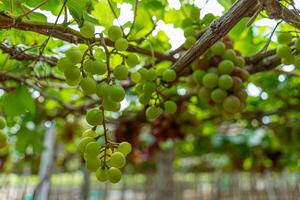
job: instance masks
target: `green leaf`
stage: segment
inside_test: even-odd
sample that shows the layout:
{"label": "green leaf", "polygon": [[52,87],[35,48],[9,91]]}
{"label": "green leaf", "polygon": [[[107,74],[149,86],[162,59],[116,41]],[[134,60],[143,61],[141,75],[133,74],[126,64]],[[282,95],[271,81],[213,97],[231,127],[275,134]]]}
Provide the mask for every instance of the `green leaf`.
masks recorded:
{"label": "green leaf", "polygon": [[[94,12],[93,10],[92,15],[98,19],[101,25],[106,26],[104,27],[108,27],[112,25],[113,25],[113,21],[115,18],[113,13],[111,9],[107,0],[100,0],[94,7]],[[112,3],[112,6],[117,15],[119,15],[119,10],[116,5]]]}
{"label": "green leaf", "polygon": [[67,6],[72,16],[76,21],[80,26],[83,23],[84,19],[84,17],[87,13],[87,6],[90,0],[68,0],[67,2]]}
{"label": "green leaf", "polygon": [[228,10],[233,4],[236,0],[218,0],[218,2],[226,9],[224,10]]}

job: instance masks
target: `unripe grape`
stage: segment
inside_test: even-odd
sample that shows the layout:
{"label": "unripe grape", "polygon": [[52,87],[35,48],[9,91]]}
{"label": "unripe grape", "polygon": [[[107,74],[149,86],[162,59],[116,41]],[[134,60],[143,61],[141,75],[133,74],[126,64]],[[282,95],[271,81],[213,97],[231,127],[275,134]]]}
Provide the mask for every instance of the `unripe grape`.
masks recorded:
{"label": "unripe grape", "polygon": [[207,72],[208,73],[213,73],[217,75],[219,75],[219,71],[218,68],[214,67],[212,67],[208,69]]}
{"label": "unripe grape", "polygon": [[221,55],[226,51],[226,47],[224,43],[221,41],[219,41],[215,43],[210,49],[212,53],[217,55]]}
{"label": "unripe grape", "polygon": [[232,49],[227,49],[223,55],[223,59],[225,59],[230,60],[234,62],[236,58],[236,52]]}
{"label": "unripe grape", "polygon": [[298,57],[295,57],[294,62],[295,67],[300,68],[300,56],[296,56]]}
{"label": "unripe grape", "polygon": [[80,153],[84,153],[85,149],[87,144],[94,141],[95,140],[91,137],[85,137],[81,139],[78,145],[78,149]]}
{"label": "unripe grape", "polygon": [[149,81],[153,81],[157,78],[157,74],[156,70],[151,68],[152,69],[149,69],[145,75],[145,79]]}
{"label": "unripe grape", "polygon": [[81,88],[84,94],[89,95],[95,93],[97,83],[93,78],[89,77],[86,77],[82,79],[80,85]]}
{"label": "unripe grape", "polygon": [[223,101],[227,96],[227,92],[225,90],[218,88],[216,89],[214,89],[211,94],[211,98],[214,102],[219,103]]}
{"label": "unripe grape", "polygon": [[116,40],[115,44],[115,48],[119,51],[125,51],[128,47],[128,42],[127,40],[123,38],[120,38]]}
{"label": "unripe grape", "polygon": [[277,36],[278,43],[283,44],[287,44],[291,42],[292,40],[292,35],[288,32],[282,32],[284,33],[279,33]]}
{"label": "unripe grape", "polygon": [[68,59],[72,64],[76,64],[80,62],[82,58],[82,51],[81,53],[80,49],[76,48],[72,48],[65,52],[67,59],[68,57]]}
{"label": "unripe grape", "polygon": [[211,89],[205,87],[201,87],[199,90],[198,94],[199,98],[206,101],[210,100],[211,93]]}
{"label": "unripe grape", "polygon": [[133,53],[131,53],[127,55],[126,62],[129,67],[135,67],[138,63],[139,65],[139,59],[137,55]]}
{"label": "unripe grape", "polygon": [[226,74],[222,75],[219,78],[218,82],[218,86],[222,89],[226,90],[230,89],[233,85],[233,80],[231,76]]}
{"label": "unripe grape", "polygon": [[291,56],[287,56],[282,59],[282,64],[287,65],[295,64],[294,63],[295,60],[293,55],[289,55]]}
{"label": "unripe grape", "polygon": [[166,69],[162,74],[162,80],[166,82],[171,82],[175,80],[176,78],[176,72],[174,70],[170,69]]}
{"label": "unripe grape", "polygon": [[151,98],[151,96],[152,94],[145,93],[140,96],[139,97],[139,102],[144,105],[149,103],[149,102]]}
{"label": "unripe grape", "polygon": [[240,109],[241,103],[239,99],[235,96],[231,95],[231,96],[226,97],[223,102],[223,107],[225,111],[231,113],[235,113],[239,111]]}
{"label": "unripe grape", "polygon": [[284,58],[292,55],[292,52],[290,47],[285,45],[281,45],[279,46],[278,46],[276,50],[276,54],[278,57],[283,59]]}
{"label": "unripe grape", "polygon": [[112,167],[107,171],[107,176],[108,180],[112,183],[118,183],[121,179],[121,172],[118,168]]}
{"label": "unripe grape", "polygon": [[173,101],[165,101],[164,104],[164,109],[166,113],[172,114],[176,113],[177,109],[177,104]]}
{"label": "unripe grape", "polygon": [[101,162],[100,159],[96,158],[94,159],[92,159],[86,160],[86,167],[89,171],[94,172],[101,166]]}
{"label": "unripe grape", "polygon": [[195,21],[199,19],[200,17],[200,9],[195,7],[192,7],[190,13],[190,15],[191,19],[195,20]]}
{"label": "unripe grape", "polygon": [[110,87],[106,82],[102,82],[98,84],[97,85],[95,91],[98,97],[104,98],[108,96],[109,94]]}
{"label": "unripe grape", "polygon": [[205,74],[206,73],[202,70],[196,70],[195,72],[194,70],[192,77],[193,75],[193,79],[199,84],[202,84],[203,78]]}
{"label": "unripe grape", "polygon": [[146,118],[149,120],[153,120],[160,116],[162,113],[161,109],[158,109],[160,108],[153,106],[151,106],[147,108],[146,111]]}
{"label": "unripe grape", "polygon": [[80,69],[75,66],[74,67],[68,68],[64,71],[64,74],[67,80],[74,81],[78,80],[79,78],[80,80],[81,74]]}
{"label": "unripe grape", "polygon": [[89,110],[86,115],[86,121],[92,126],[94,126],[101,125],[103,121],[103,115],[102,111],[97,108],[95,108],[90,110]]}
{"label": "unripe grape", "polygon": [[244,67],[246,62],[245,63],[245,59],[241,56],[237,56],[234,63],[235,63],[236,66],[240,67]]}
{"label": "unripe grape", "polygon": [[111,26],[110,28],[109,26],[108,33],[108,38],[113,41],[115,41],[120,38],[122,38],[123,34],[123,33],[120,27],[116,26]]}
{"label": "unripe grape", "polygon": [[80,29],[80,33],[85,37],[88,38],[90,38],[94,36],[95,29],[94,24],[90,23],[92,22],[86,21],[85,21],[83,25]]}
{"label": "unripe grape", "polygon": [[218,84],[218,76],[216,74],[212,73],[207,73],[203,78],[203,85],[208,88],[215,88]]}
{"label": "unripe grape", "polygon": [[237,91],[234,93],[236,97],[237,96],[242,102],[245,102],[248,96],[247,92],[243,89],[242,89],[238,91]]}
{"label": "unripe grape", "polygon": [[148,70],[145,68],[140,68],[138,71],[138,73],[140,73],[142,81],[143,80],[147,80],[147,78]]}
{"label": "unripe grape", "polygon": [[102,75],[106,73],[107,72],[107,68],[106,64],[103,61],[99,60],[95,60],[89,59],[85,61],[83,67],[85,71],[90,73],[93,74]]}
{"label": "unripe grape", "polygon": [[125,91],[123,87],[119,85],[113,85],[111,87],[110,86],[109,95],[112,101],[113,100],[115,102],[121,102],[125,97]]}
{"label": "unripe grape", "polygon": [[117,80],[123,80],[127,79],[129,71],[128,73],[128,71],[127,67],[124,65],[120,65],[116,66],[113,72],[114,76]]}
{"label": "unripe grape", "polygon": [[96,177],[98,181],[103,182],[107,181],[108,177],[107,179],[107,170],[105,168],[99,167],[101,168],[98,168],[95,174],[96,174]]}
{"label": "unripe grape", "polygon": [[97,134],[94,130],[90,129],[88,129],[83,132],[81,137],[83,138],[86,137],[90,137],[94,138],[98,135]]}
{"label": "unripe grape", "polygon": [[233,71],[234,67],[234,63],[230,60],[223,60],[223,61],[219,63],[218,67],[218,71],[222,74],[229,74]]}
{"label": "unripe grape", "polygon": [[203,18],[202,21],[202,23],[204,23],[205,25],[209,25],[215,18],[215,16],[211,13],[206,14]]}
{"label": "unripe grape", "polygon": [[143,92],[146,93],[151,94],[155,91],[157,87],[155,83],[150,81],[145,81],[147,82],[144,82],[143,88]]}
{"label": "unripe grape", "polygon": [[141,74],[138,72],[134,72],[130,74],[130,78],[132,82],[137,83],[141,80]]}
{"label": "unripe grape", "polygon": [[103,102],[102,104],[104,109],[108,111],[116,112],[119,111],[121,106],[119,102],[114,102],[116,101],[111,100],[111,98],[106,98],[102,100],[104,101]]}
{"label": "unripe grape", "polygon": [[65,57],[60,59],[59,59],[57,63],[57,66],[60,71],[63,72],[68,68],[72,68],[73,66],[73,65],[69,60],[69,59]]}
{"label": "unripe grape", "polygon": [[0,129],[2,129],[6,127],[6,121],[4,117],[0,116]]}
{"label": "unripe grape", "polygon": [[295,47],[298,52],[300,51],[300,37],[298,37],[295,42]]}
{"label": "unripe grape", "polygon": [[88,143],[85,148],[85,151],[84,152],[91,155],[98,155],[100,153],[101,149],[101,145],[97,142],[93,141],[93,142]]}
{"label": "unripe grape", "polygon": [[190,36],[195,37],[195,29],[192,27],[188,27],[184,29],[184,36],[186,37]]}
{"label": "unripe grape", "polygon": [[193,25],[193,19],[191,18],[185,18],[182,22],[181,26],[183,27],[181,28],[189,27]]}
{"label": "unripe grape", "polygon": [[111,156],[110,161],[110,165],[113,167],[120,168],[124,167],[126,162],[125,157],[121,152],[114,152]]}
{"label": "unripe grape", "polygon": [[117,150],[119,152],[120,152],[126,156],[127,155],[131,152],[132,148],[131,144],[127,142],[122,142],[118,145]]}
{"label": "unripe grape", "polygon": [[187,49],[191,47],[191,46],[195,44],[196,40],[197,39],[193,36],[188,36],[188,38],[187,36],[184,44],[184,47]]}

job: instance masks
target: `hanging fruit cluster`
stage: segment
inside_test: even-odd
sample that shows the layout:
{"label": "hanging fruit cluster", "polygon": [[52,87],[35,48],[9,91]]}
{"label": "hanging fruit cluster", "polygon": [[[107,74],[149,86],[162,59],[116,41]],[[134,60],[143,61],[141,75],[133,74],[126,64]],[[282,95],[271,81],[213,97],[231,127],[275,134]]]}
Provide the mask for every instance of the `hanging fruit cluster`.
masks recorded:
{"label": "hanging fruit cluster", "polygon": [[281,60],[282,64],[289,65],[295,65],[296,67],[300,67],[300,38],[297,38],[294,42],[294,49],[292,49],[290,45],[293,41],[293,36],[291,33],[287,32],[283,32],[277,35],[277,40],[280,45],[277,47],[276,52],[277,58],[278,56]]}

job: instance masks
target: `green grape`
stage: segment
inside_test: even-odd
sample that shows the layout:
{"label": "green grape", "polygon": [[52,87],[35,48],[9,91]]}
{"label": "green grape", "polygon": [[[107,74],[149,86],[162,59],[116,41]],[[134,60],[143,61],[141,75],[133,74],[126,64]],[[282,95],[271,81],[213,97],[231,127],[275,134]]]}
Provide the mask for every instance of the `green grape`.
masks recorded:
{"label": "green grape", "polygon": [[293,55],[289,55],[291,56],[287,56],[282,59],[282,63],[285,65],[289,65],[294,64],[295,59]]}
{"label": "green grape", "polygon": [[192,75],[194,80],[199,84],[202,84],[203,78],[205,74],[206,73],[202,70],[198,70],[194,71]]}
{"label": "green grape", "polygon": [[6,121],[4,117],[0,116],[0,129],[2,129],[6,127]]}
{"label": "green grape", "polygon": [[96,158],[97,159],[86,160],[86,167],[89,171],[94,172],[101,166],[101,162],[100,159]]}
{"label": "green grape", "polygon": [[102,82],[98,84],[97,83],[95,91],[98,97],[104,98],[108,96],[109,95],[110,85],[109,86],[106,82]]}
{"label": "green grape", "polygon": [[77,80],[72,80],[66,79],[66,83],[70,86],[78,86],[80,83],[82,79],[81,75]]}
{"label": "green grape", "polygon": [[80,86],[84,94],[89,95],[95,93],[97,83],[93,78],[89,77],[86,77],[82,79],[80,83]]}
{"label": "green grape", "polygon": [[[107,161],[109,161],[112,153],[112,150],[110,148],[106,148],[106,152],[105,153],[105,148],[102,148],[100,153],[99,156],[100,159],[104,160],[104,156],[105,157],[107,157],[105,159]],[[104,155],[106,154],[106,156]]]}
{"label": "green grape", "polygon": [[120,27],[116,26],[111,26],[110,28],[109,26],[108,33],[108,38],[113,41],[116,41],[117,39],[122,38],[123,34],[122,29]]}
{"label": "green grape", "polygon": [[184,35],[185,37],[189,37],[190,36],[195,37],[195,29],[192,27],[188,27],[184,29]]}
{"label": "green grape", "polygon": [[139,65],[139,59],[137,55],[133,53],[129,53],[131,54],[128,54],[126,58],[126,62],[129,67],[135,67],[138,63]]}
{"label": "green grape", "polygon": [[213,73],[217,75],[219,75],[219,73],[218,68],[214,67],[210,67],[207,71],[207,73]]}
{"label": "green grape", "polygon": [[219,78],[218,82],[218,86],[222,89],[227,90],[231,88],[232,88],[233,84],[233,80],[231,76],[226,74],[222,75]]}
{"label": "green grape", "polygon": [[295,57],[294,62],[295,67],[300,68],[300,56],[296,56],[298,57]]}
{"label": "green grape", "polygon": [[108,180],[107,175],[107,170],[104,168],[101,167],[97,169],[95,175],[96,173],[96,177],[98,181],[103,182],[104,182]]}
{"label": "green grape", "polygon": [[107,68],[106,64],[103,61],[99,60],[95,60],[89,59],[84,62],[83,69],[87,72],[93,74],[102,75],[106,73],[107,72]]}
{"label": "green grape", "polygon": [[225,45],[222,41],[219,41],[215,43],[210,49],[212,53],[216,55],[220,55],[224,54],[226,50],[226,46]]}
{"label": "green grape", "polygon": [[125,51],[128,47],[128,42],[127,40],[123,38],[120,38],[116,40],[115,44],[115,48],[119,51]]}
{"label": "green grape", "polygon": [[68,68],[64,71],[64,74],[67,80],[72,81],[77,81],[81,78],[81,74],[80,69],[75,66],[74,67]]}
{"label": "green grape", "polygon": [[198,95],[199,98],[206,101],[210,100],[211,92],[212,92],[211,89],[205,87],[201,87],[199,90]]}
{"label": "green grape", "polygon": [[234,62],[236,66],[240,67],[244,67],[246,62],[245,63],[245,59],[241,56],[237,56]]}
{"label": "green grape", "polygon": [[231,95],[231,96],[226,97],[223,102],[222,104],[225,111],[227,111],[229,113],[235,113],[239,111],[240,111],[241,102],[240,102],[239,98],[238,98],[235,96]]}
{"label": "green grape", "polygon": [[68,68],[72,68],[73,66],[73,65],[69,60],[69,59],[65,57],[60,59],[59,59],[57,63],[57,66],[60,71],[63,72]]}
{"label": "green grape", "polygon": [[193,36],[188,36],[188,38],[187,36],[184,44],[184,46],[187,50],[189,48],[196,43],[196,38]]}
{"label": "green grape", "polygon": [[95,108],[90,110],[89,110],[86,115],[86,121],[92,126],[94,126],[101,125],[103,121],[103,115],[102,111],[97,108]]}
{"label": "green grape", "polygon": [[146,111],[146,118],[149,120],[153,120],[160,116],[161,115],[163,111],[161,110],[162,109],[154,106],[151,106],[147,108]]}
{"label": "green grape", "polygon": [[121,106],[119,102],[115,102],[113,101],[109,98],[105,98],[104,100],[103,98],[103,102],[102,104],[104,109],[108,111],[116,112],[119,111]]}
{"label": "green grape", "polygon": [[119,85],[113,85],[110,87],[109,94],[109,95],[112,101],[117,102],[121,102],[125,97],[125,91],[123,87]]}
{"label": "green grape", "polygon": [[300,37],[296,39],[295,44],[295,48],[299,53],[300,49]]}
{"label": "green grape", "polygon": [[89,38],[93,37],[95,32],[95,29],[94,24],[90,23],[92,22],[86,21],[85,21],[83,25],[80,29],[80,32],[84,37]]}
{"label": "green grape", "polygon": [[126,162],[125,157],[121,152],[114,152],[111,156],[110,161],[110,165],[113,167],[120,168],[124,167]]}
{"label": "green grape", "polygon": [[152,81],[154,81],[157,77],[157,73],[155,69],[151,68],[152,69],[149,69],[145,75],[145,80]]}
{"label": "green grape", "polygon": [[83,56],[81,51],[79,50],[81,49],[76,48],[72,48],[65,52],[67,59],[68,57],[68,59],[72,64],[76,64],[80,62],[81,62],[82,56]]}
{"label": "green grape", "polygon": [[284,33],[279,33],[277,36],[278,43],[283,44],[287,44],[291,42],[292,40],[292,35],[288,32],[282,32]]}
{"label": "green grape", "polygon": [[138,72],[134,72],[130,74],[130,78],[132,82],[137,83],[141,80],[141,74]]}
{"label": "green grape", "polygon": [[108,180],[112,183],[118,183],[121,179],[121,172],[118,168],[112,167],[110,168],[109,168],[107,172],[107,176]]}
{"label": "green grape", "polygon": [[93,155],[97,155],[100,154],[101,149],[101,145],[99,143],[95,142],[91,142],[87,144],[85,148],[85,153]]}
{"label": "green grape", "polygon": [[124,65],[119,65],[115,67],[113,71],[114,77],[118,80],[123,80],[127,79],[129,71],[128,73],[128,71],[127,67]]}
{"label": "green grape", "polygon": [[211,89],[216,87],[218,84],[218,75],[217,75],[213,73],[206,73],[204,77],[203,78],[203,85],[208,88],[212,88]]}
{"label": "green grape", "polygon": [[119,152],[120,152],[126,156],[132,151],[132,147],[130,143],[126,142],[122,142],[118,145],[117,150]]}
{"label": "green grape", "polygon": [[140,103],[144,105],[149,103],[149,102],[151,98],[151,96],[152,94],[145,93],[143,94],[140,96],[139,95],[139,99],[138,99]]}
{"label": "green grape", "polygon": [[223,59],[225,59],[230,60],[234,62],[236,58],[236,52],[232,49],[227,49],[223,55]]}
{"label": "green grape", "polygon": [[191,20],[192,19],[196,21],[199,20],[200,16],[200,9],[195,7],[192,7],[190,13]]}
{"label": "green grape", "polygon": [[85,161],[89,160],[98,159],[97,155],[95,154],[91,154],[83,153],[83,157]]}
{"label": "green grape", "polygon": [[236,97],[237,96],[242,102],[245,102],[248,96],[247,92],[245,90],[241,89],[242,90],[237,91],[234,93]]}
{"label": "green grape", "polygon": [[177,109],[177,104],[173,101],[168,100],[170,101],[165,101],[164,104],[164,108],[165,112],[170,113],[168,114],[172,114],[176,113]]}
{"label": "green grape", "polygon": [[202,21],[202,23],[204,23],[205,25],[209,25],[215,18],[215,16],[211,13],[206,14],[203,18]]}
{"label": "green grape", "polygon": [[181,28],[189,27],[193,25],[193,19],[191,18],[185,18],[182,22],[181,26],[183,27]]}
{"label": "green grape", "polygon": [[82,138],[86,137],[90,137],[94,138],[98,135],[97,134],[94,130],[90,129],[88,129],[83,132],[81,137],[84,137]]}
{"label": "green grape", "polygon": [[175,80],[176,78],[176,72],[172,69],[166,69],[162,74],[162,80],[166,82],[171,82]]}
{"label": "green grape", "polygon": [[151,94],[155,91],[157,87],[155,83],[150,81],[146,81],[145,83],[144,81],[143,87],[143,91],[146,93]]}
{"label": "green grape", "polygon": [[85,149],[87,144],[94,141],[95,140],[91,137],[85,137],[81,139],[78,146],[78,149],[80,153],[84,153]]}
{"label": "green grape", "polygon": [[234,69],[234,63],[230,60],[223,60],[223,61],[219,63],[218,67],[218,71],[222,74],[230,74]]}
{"label": "green grape", "polygon": [[292,56],[292,52],[290,47],[286,45],[282,45],[278,46],[276,50],[276,54],[278,57],[283,59],[284,58],[290,56]]}
{"label": "green grape", "polygon": [[211,98],[214,102],[219,103],[221,103],[227,96],[227,92],[225,90],[218,88],[216,89],[214,89],[211,94]]}
{"label": "green grape", "polygon": [[141,68],[137,71],[141,74],[141,79],[143,80],[147,80],[147,78],[148,70],[145,68]]}

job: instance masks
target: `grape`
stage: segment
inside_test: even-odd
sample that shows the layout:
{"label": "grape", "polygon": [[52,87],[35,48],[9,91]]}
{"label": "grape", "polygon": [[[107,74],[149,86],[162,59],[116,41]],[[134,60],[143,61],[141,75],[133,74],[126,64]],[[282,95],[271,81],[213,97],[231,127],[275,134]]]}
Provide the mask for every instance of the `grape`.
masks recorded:
{"label": "grape", "polygon": [[176,78],[176,72],[174,70],[170,69],[166,69],[162,74],[162,80],[166,82],[171,82],[175,80]]}
{"label": "grape", "polygon": [[192,26],[193,24],[193,19],[189,18],[185,18],[182,22],[181,26],[183,27],[183,28]]}
{"label": "grape", "polygon": [[123,33],[120,27],[116,26],[111,26],[110,28],[109,26],[108,33],[108,38],[113,41],[115,41],[120,38],[122,38],[123,34]]}
{"label": "grape", "polygon": [[144,78],[145,76],[145,80],[152,81],[153,81],[157,78],[157,74],[156,70],[151,68],[151,69],[148,70],[146,74],[145,72]]}
{"label": "grape", "polygon": [[282,33],[279,33],[277,36],[278,43],[283,44],[287,44],[291,42],[292,40],[292,35],[290,33],[286,32]]}
{"label": "grape", "polygon": [[245,59],[243,57],[239,56],[237,56],[234,62],[236,66],[240,67],[244,67],[245,65]]}
{"label": "grape", "polygon": [[141,80],[141,74],[138,72],[133,72],[132,74],[131,72],[130,78],[132,82],[137,83]]}
{"label": "grape", "polygon": [[300,56],[296,56],[298,57],[295,57],[294,63],[295,67],[300,68]]}
{"label": "grape", "polygon": [[88,130],[85,130],[82,134],[83,139],[85,137],[92,137],[93,138],[97,136],[97,134],[94,130],[90,129],[86,129]]}
{"label": "grape", "polygon": [[205,74],[206,73],[202,70],[198,70],[194,71],[192,75],[194,80],[199,84],[202,84],[203,78]]}
{"label": "grape", "polygon": [[146,111],[146,118],[149,120],[153,120],[160,116],[162,112],[161,109],[158,108],[154,106],[151,106],[147,108]]}
{"label": "grape", "polygon": [[193,36],[188,36],[188,38],[187,36],[184,44],[184,46],[187,50],[189,48],[196,43],[196,38]]}
{"label": "grape", "polygon": [[107,170],[104,168],[100,168],[102,167],[98,168],[95,174],[96,174],[96,177],[98,181],[103,182],[107,181]]}
{"label": "grape", "polygon": [[143,91],[146,93],[151,94],[155,91],[157,87],[155,83],[150,81],[146,81],[145,83],[144,81],[143,87]]}
{"label": "grape", "polygon": [[85,61],[83,67],[85,71],[90,73],[93,74],[102,75],[106,73],[107,72],[107,68],[106,64],[103,61],[99,60],[95,60],[89,59]]}
{"label": "grape", "polygon": [[213,73],[217,75],[219,75],[218,67],[217,69],[216,67],[212,67],[208,69],[207,72],[209,73]]}
{"label": "grape", "polygon": [[191,19],[195,20],[195,21],[199,19],[200,17],[200,9],[195,7],[192,7],[190,13],[190,15]]}
{"label": "grape", "polygon": [[100,159],[96,158],[97,159],[86,160],[86,167],[89,171],[94,172],[100,167],[101,163]]}
{"label": "grape", "polygon": [[245,90],[241,89],[242,90],[237,91],[234,93],[236,97],[237,96],[241,101],[245,102],[248,96],[247,92]]}
{"label": "grape", "polygon": [[295,60],[293,55],[289,55],[291,56],[287,56],[282,59],[282,63],[285,65],[289,65],[294,64],[294,62]]}
{"label": "grape", "polygon": [[81,53],[80,49],[76,48],[72,48],[65,52],[67,59],[68,57],[69,62],[73,63],[71,64],[76,64],[80,62],[82,58],[82,51]]}
{"label": "grape", "polygon": [[215,88],[218,84],[218,75],[217,75],[213,73],[207,73],[203,78],[203,85],[208,88]]}
{"label": "grape", "polygon": [[89,160],[98,159],[97,155],[95,154],[89,154],[85,153],[84,152],[83,157],[85,161]]}
{"label": "grape", "polygon": [[112,101],[117,102],[121,102],[125,97],[125,91],[123,87],[119,85],[113,85],[112,87],[111,85],[109,92],[108,90],[109,94],[109,95]]}
{"label": "grape", "polygon": [[69,59],[65,57],[60,59],[59,59],[57,63],[57,66],[60,71],[63,72],[68,68],[72,68],[73,66],[73,65],[69,60]]}
{"label": "grape", "polygon": [[94,126],[101,125],[103,121],[103,115],[102,111],[97,108],[95,108],[90,110],[89,110],[86,115],[86,121],[92,126]]}
{"label": "grape", "polygon": [[239,111],[240,109],[241,103],[239,99],[235,96],[232,95],[227,97],[224,100],[222,105],[223,105],[224,110],[230,113],[235,113]]}
{"label": "grape", "polygon": [[141,74],[141,79],[143,80],[147,80],[147,78],[148,70],[145,68],[141,68],[137,71]]}
{"label": "grape", "polygon": [[74,67],[68,68],[64,71],[64,74],[67,80],[72,81],[77,81],[81,78],[81,74],[80,69],[75,66]]}
{"label": "grape", "polygon": [[241,78],[235,76],[231,77],[233,78],[233,84],[232,89],[233,91],[237,91],[241,89],[243,87]]}
{"label": "grape", "polygon": [[215,43],[210,49],[213,54],[217,55],[221,55],[226,51],[226,47],[224,43],[221,41],[219,41]]}
{"label": "grape", "polygon": [[91,137],[85,137],[81,139],[78,146],[78,149],[80,153],[84,153],[85,149],[87,144],[95,140]]}
{"label": "grape", "polygon": [[295,47],[299,52],[300,50],[300,37],[296,39],[295,43]]}
{"label": "grape", "polygon": [[102,82],[98,84],[97,85],[95,91],[98,97],[104,98],[108,96],[109,94],[110,87],[106,82]]}
{"label": "grape", "polygon": [[127,40],[123,38],[120,38],[116,40],[115,44],[115,48],[119,51],[125,51],[128,47],[128,42]]}
{"label": "grape", "polygon": [[108,111],[116,112],[119,111],[121,106],[119,102],[115,102],[113,101],[109,98],[105,98],[104,100],[103,98],[103,102],[102,104],[104,109]]}
{"label": "grape", "polygon": [[117,80],[125,80],[128,76],[128,72],[129,74],[127,67],[124,65],[119,65],[117,66],[116,66],[113,72],[114,76]]}
{"label": "grape", "polygon": [[84,37],[89,38],[93,37],[94,35],[95,29],[94,25],[90,22],[89,21],[85,21],[83,25],[80,29],[80,32]]}
{"label": "grape", "polygon": [[0,129],[2,129],[6,127],[6,121],[4,117],[0,116]]}
{"label": "grape", "polygon": [[176,113],[177,109],[177,104],[173,101],[167,101],[165,102],[164,103],[164,108],[165,112],[170,113],[168,114],[172,114]]}
{"label": "grape", "polygon": [[234,67],[234,63],[230,60],[223,60],[223,61],[219,63],[218,67],[218,71],[222,74],[229,74],[233,71]]}
{"label": "grape", "polygon": [[194,37],[195,35],[195,29],[192,27],[188,27],[184,29],[184,36],[187,37],[191,36]]}
{"label": "grape", "polygon": [[95,93],[97,83],[93,78],[89,77],[86,77],[82,79],[80,85],[81,88],[84,94],[89,95]]}
{"label": "grape", "polygon": [[200,99],[208,101],[209,99],[210,101],[211,91],[210,89],[205,87],[201,87],[199,91],[198,95]]}
{"label": "grape", "polygon": [[99,143],[95,142],[91,142],[87,144],[85,148],[85,153],[92,155],[98,155],[100,153],[101,149],[101,145]]}
{"label": "grape", "polygon": [[145,104],[149,103],[149,102],[151,98],[151,95],[153,94],[149,94],[145,93],[143,94],[139,97],[139,101],[140,103],[145,105]]}
{"label": "grape", "polygon": [[223,59],[232,60],[230,61],[235,61],[236,57],[236,52],[232,49],[227,49],[223,55]]}
{"label": "grape", "polygon": [[230,89],[233,85],[233,80],[231,76],[226,74],[222,75],[219,78],[218,82],[218,86],[222,89],[226,90]]}
{"label": "grape", "polygon": [[219,103],[223,101],[227,96],[227,92],[225,90],[218,88],[216,89],[214,89],[211,94],[211,98],[214,102]]}
{"label": "grape", "polygon": [[135,67],[138,63],[139,65],[139,59],[137,55],[133,53],[131,53],[127,55],[126,62],[129,67]]}
{"label": "grape", "polygon": [[284,58],[292,55],[292,52],[290,47],[285,45],[281,45],[277,47],[276,51],[276,55],[280,58]]}
{"label": "grape", "polygon": [[125,157],[122,153],[118,152],[114,152],[111,156],[110,161],[110,165],[113,167],[120,168],[124,167],[126,162]]}
{"label": "grape", "polygon": [[108,180],[112,183],[118,183],[121,179],[121,172],[118,168],[112,167],[107,171],[107,176]]}
{"label": "grape", "polygon": [[132,148],[131,144],[127,142],[121,142],[118,146],[117,151],[120,152],[126,156],[127,155],[131,152]]}
{"label": "grape", "polygon": [[202,23],[204,23],[205,25],[209,25],[215,18],[215,16],[211,13],[206,14],[203,18],[202,21]]}
{"label": "grape", "polygon": [[248,71],[247,70],[236,67],[235,67],[232,74],[233,75],[238,77],[241,78],[242,81],[246,81],[248,80],[250,75]]}

